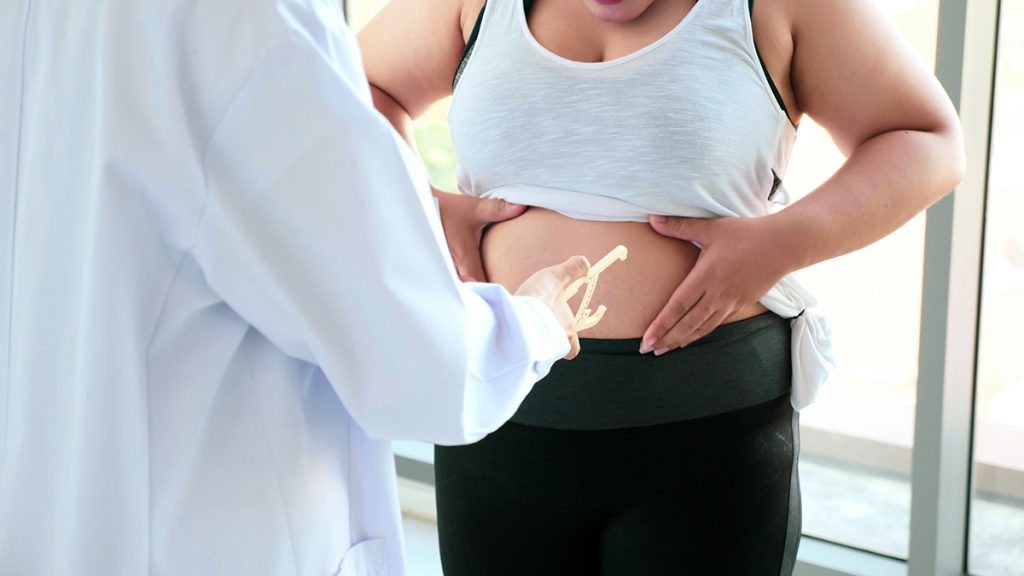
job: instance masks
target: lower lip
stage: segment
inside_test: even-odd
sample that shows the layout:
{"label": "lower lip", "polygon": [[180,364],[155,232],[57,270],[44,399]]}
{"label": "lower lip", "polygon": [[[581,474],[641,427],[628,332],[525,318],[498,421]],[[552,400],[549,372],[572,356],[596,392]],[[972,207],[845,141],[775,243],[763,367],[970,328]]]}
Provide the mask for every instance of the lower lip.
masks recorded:
{"label": "lower lip", "polygon": [[623,1],[624,0],[594,0],[596,3],[604,5],[610,5],[617,4]]}

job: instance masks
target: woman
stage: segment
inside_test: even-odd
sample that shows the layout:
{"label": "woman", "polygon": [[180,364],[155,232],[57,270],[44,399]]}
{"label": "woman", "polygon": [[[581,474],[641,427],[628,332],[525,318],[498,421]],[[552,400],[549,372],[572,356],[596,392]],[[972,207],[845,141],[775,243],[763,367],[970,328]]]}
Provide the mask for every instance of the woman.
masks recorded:
{"label": "woman", "polygon": [[[790,276],[797,269],[864,247],[894,230],[956,186],[963,169],[961,136],[954,110],[938,83],[872,3],[847,0],[584,0],[490,0],[483,11],[483,0],[393,0],[359,35],[376,106],[409,138],[409,119],[455,89],[449,120],[460,165],[460,196],[437,192],[451,250],[462,276],[516,286],[529,271],[579,252],[594,261],[618,243],[630,248],[630,258],[605,272],[592,302],[609,307],[604,321],[588,333],[577,361],[557,367],[534,390],[509,424],[474,446],[437,448],[435,461],[442,561],[447,574],[771,574],[792,572],[799,533],[796,409],[809,403],[829,367],[827,335],[821,320],[804,309],[814,301]],[[771,203],[787,201],[783,178],[797,123],[806,113],[826,129],[849,158],[831,179],[785,210],[771,212]]]}

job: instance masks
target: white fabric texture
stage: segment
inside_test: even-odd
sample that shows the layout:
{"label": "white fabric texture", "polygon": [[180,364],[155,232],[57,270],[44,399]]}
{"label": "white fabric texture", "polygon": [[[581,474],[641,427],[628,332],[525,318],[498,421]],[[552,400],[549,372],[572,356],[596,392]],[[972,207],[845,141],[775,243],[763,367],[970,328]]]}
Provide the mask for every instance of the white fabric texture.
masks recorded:
{"label": "white fabric texture", "polygon": [[0,574],[111,576],[405,574],[391,437],[453,444],[476,440],[501,425],[569,345],[556,318],[537,300],[513,296],[497,285],[458,283],[422,166],[373,106],[356,45],[335,0],[103,1],[13,0],[0,17],[0,322]]}
{"label": "white fabric texture", "polygon": [[[790,199],[783,185],[772,185],[785,174],[796,131],[777,102],[756,54],[747,0],[700,0],[668,34],[637,52],[607,62],[581,63],[558,56],[539,44],[529,30],[522,0],[488,0],[474,50],[455,88],[448,120],[458,160],[458,186],[462,193],[546,208],[576,219],[646,222],[651,214],[704,218],[761,216]],[[814,300],[790,275],[761,300],[772,311],[794,320],[794,364],[793,405],[799,409],[810,403],[832,368],[831,342],[826,319],[806,309]]]}

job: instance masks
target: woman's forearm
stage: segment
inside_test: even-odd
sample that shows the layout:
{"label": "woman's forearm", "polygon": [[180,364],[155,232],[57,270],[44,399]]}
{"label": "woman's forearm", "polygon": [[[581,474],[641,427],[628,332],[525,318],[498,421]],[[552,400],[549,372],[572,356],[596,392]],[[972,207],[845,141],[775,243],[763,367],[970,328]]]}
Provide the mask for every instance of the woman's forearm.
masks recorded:
{"label": "woman's forearm", "polygon": [[786,269],[795,270],[860,249],[888,235],[952,190],[962,180],[965,162],[960,128],[955,124],[933,132],[902,130],[887,132],[866,140],[857,147],[842,167],[826,182],[790,207],[768,217],[774,224],[779,245],[779,254],[788,259]]}

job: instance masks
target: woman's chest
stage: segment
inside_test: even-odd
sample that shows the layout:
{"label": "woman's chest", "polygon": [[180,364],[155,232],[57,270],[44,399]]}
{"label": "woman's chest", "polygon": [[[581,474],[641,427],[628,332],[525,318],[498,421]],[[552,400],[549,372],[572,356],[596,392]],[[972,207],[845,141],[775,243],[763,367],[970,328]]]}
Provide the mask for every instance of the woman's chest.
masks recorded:
{"label": "woman's chest", "polygon": [[520,74],[494,66],[464,78],[448,119],[461,171],[485,188],[525,182],[531,184],[615,194],[628,190],[651,192],[682,188],[717,179],[722,173],[739,175],[764,171],[765,158],[772,158],[780,142],[780,115],[760,79],[741,64],[714,67],[713,62],[692,62],[687,71],[664,66],[660,74],[640,74],[626,70],[586,75],[578,71]]}

